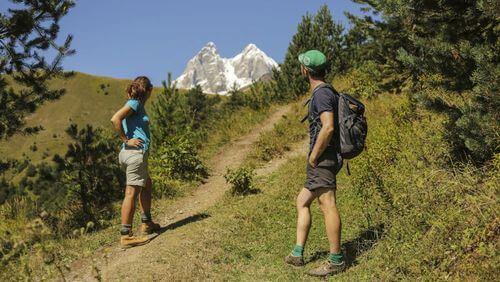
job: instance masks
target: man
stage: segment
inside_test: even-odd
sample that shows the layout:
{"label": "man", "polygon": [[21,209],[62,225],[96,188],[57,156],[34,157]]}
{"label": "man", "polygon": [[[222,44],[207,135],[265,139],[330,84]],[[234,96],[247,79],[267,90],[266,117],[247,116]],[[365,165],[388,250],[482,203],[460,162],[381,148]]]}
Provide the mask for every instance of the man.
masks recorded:
{"label": "man", "polygon": [[308,114],[310,137],[310,144],[307,167],[307,179],[304,187],[298,195],[296,203],[298,215],[296,244],[291,253],[285,259],[286,263],[296,266],[304,266],[303,254],[311,224],[310,205],[317,198],[324,216],[327,235],[330,247],[330,253],[326,262],[309,272],[310,275],[319,276],[325,276],[341,272],[345,269],[345,264],[340,247],[341,233],[341,222],[336,203],[336,175],[342,166],[342,159],[338,152],[340,147],[338,124],[338,94],[326,85],[325,80],[327,61],[324,54],[316,50],[311,50],[301,54],[298,58],[301,64],[301,72],[309,81],[312,95],[309,105],[309,116]]}

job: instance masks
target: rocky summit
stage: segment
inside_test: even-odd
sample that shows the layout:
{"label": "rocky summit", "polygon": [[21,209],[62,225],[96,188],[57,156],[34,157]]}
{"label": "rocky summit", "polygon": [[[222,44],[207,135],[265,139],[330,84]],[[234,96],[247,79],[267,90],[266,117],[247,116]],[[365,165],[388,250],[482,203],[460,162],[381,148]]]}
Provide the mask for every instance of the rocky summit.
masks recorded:
{"label": "rocky summit", "polygon": [[213,42],[209,42],[189,61],[182,75],[175,80],[177,87],[186,89],[194,87],[196,85],[200,85],[205,93],[226,94],[234,87],[241,88],[249,85],[266,75],[271,73],[273,68],[277,68],[278,64],[271,58],[262,51],[254,44],[250,44],[245,47],[242,52],[231,58],[224,58],[219,55],[216,47]]}

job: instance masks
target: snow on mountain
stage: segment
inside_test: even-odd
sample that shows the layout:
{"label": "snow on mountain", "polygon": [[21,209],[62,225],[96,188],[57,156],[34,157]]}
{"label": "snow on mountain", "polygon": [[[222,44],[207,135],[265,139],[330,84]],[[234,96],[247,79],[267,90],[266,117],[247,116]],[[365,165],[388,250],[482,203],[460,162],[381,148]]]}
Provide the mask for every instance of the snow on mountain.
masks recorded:
{"label": "snow on mountain", "polygon": [[201,86],[204,92],[220,94],[227,94],[230,89],[234,86],[241,88],[249,85],[253,82],[258,80],[263,76],[272,72],[272,69],[279,66],[273,59],[269,57],[254,44],[250,44],[245,47],[242,52],[232,58],[222,58],[218,53],[214,42],[209,42],[188,62],[183,74],[176,79],[177,87],[182,88],[192,88],[197,84]]}

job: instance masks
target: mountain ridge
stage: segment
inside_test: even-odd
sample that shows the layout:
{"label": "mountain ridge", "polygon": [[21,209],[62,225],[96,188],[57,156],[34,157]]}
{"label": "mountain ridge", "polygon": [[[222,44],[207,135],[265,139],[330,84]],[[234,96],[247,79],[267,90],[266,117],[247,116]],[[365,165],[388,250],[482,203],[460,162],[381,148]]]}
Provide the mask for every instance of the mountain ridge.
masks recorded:
{"label": "mountain ridge", "polygon": [[189,60],[184,71],[175,81],[178,88],[191,88],[196,85],[200,85],[204,92],[224,95],[228,93],[233,87],[240,88],[246,87],[266,75],[271,73],[273,68],[278,68],[278,64],[271,58],[254,44],[250,43],[238,54],[230,58],[221,57],[214,42],[208,42],[194,57]]}

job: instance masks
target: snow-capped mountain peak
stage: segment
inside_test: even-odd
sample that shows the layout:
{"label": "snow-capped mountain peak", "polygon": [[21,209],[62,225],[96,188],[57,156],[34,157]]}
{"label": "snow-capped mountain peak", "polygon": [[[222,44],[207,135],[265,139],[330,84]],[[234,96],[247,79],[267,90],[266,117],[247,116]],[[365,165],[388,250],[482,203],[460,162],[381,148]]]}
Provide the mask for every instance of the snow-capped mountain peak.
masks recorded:
{"label": "snow-capped mountain peak", "polygon": [[260,50],[255,44],[251,43],[249,44],[243,49],[242,53],[248,52],[253,50],[260,51]]}
{"label": "snow-capped mountain peak", "polygon": [[188,63],[185,70],[181,76],[176,79],[177,86],[180,88],[189,88],[193,87],[197,84],[201,86],[204,91],[208,93],[226,94],[233,86],[240,88],[249,85],[263,76],[272,72],[272,69],[278,67],[277,63],[273,59],[269,57],[254,44],[249,44],[237,55],[232,58],[221,58],[217,51],[216,46],[213,42],[208,42]]}
{"label": "snow-capped mountain peak", "polygon": [[217,49],[215,43],[211,42],[208,42],[200,51],[199,53],[210,53],[217,54]]}

